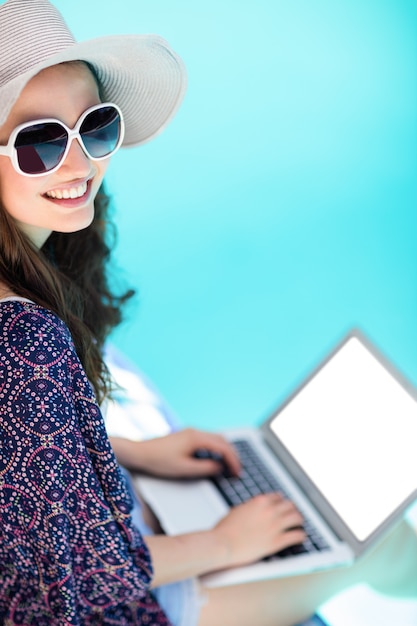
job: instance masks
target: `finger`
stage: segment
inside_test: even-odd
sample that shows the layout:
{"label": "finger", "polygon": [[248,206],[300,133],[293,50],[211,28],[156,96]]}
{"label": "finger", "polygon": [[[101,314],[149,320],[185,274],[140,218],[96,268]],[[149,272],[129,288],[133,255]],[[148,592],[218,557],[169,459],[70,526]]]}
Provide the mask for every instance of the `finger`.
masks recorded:
{"label": "finger", "polygon": [[222,463],[211,459],[189,459],[184,465],[184,469],[187,473],[187,475],[200,477],[207,476],[213,476],[220,473],[222,471],[223,467]]}
{"label": "finger", "polygon": [[280,510],[283,514],[288,513],[295,512],[299,513],[299,512],[294,503],[290,500],[284,496],[281,496],[281,499],[279,508]]}
{"label": "finger", "polygon": [[241,465],[239,457],[236,450],[232,444],[222,437],[218,436],[216,441],[213,441],[213,448],[210,449],[217,451],[222,457],[223,464],[228,470],[231,474],[235,476],[239,475],[241,469]]}
{"label": "finger", "polygon": [[295,512],[301,515],[300,511],[297,508],[293,501],[283,494],[279,492],[274,492],[268,495],[273,496],[279,496],[276,500],[277,504],[279,501],[279,509],[283,514],[288,513]]}
{"label": "finger", "polygon": [[298,529],[302,528],[304,520],[301,515],[297,512],[290,512],[279,517],[280,521],[279,523],[283,530]]}
{"label": "finger", "polygon": [[271,492],[264,494],[260,494],[253,496],[249,502],[257,502],[259,507],[263,508],[267,512],[271,512],[277,516],[284,515],[287,511],[287,507],[281,508],[285,501],[283,495],[278,492]]}
{"label": "finger", "polygon": [[284,549],[284,548],[303,543],[307,536],[305,532],[301,529],[292,529],[294,530],[289,530],[284,533],[281,533],[278,539],[278,545],[277,550]]}
{"label": "finger", "polygon": [[304,523],[304,519],[302,515],[292,502],[286,499],[282,499],[282,500],[277,506],[277,515],[284,520],[290,520],[294,522],[293,526],[300,526]]}
{"label": "finger", "polygon": [[265,494],[265,495],[271,502],[276,503],[280,503],[281,505],[285,503],[289,503],[289,501],[285,499],[284,495],[280,492],[279,491],[275,491]]}
{"label": "finger", "polygon": [[222,462],[233,475],[238,475],[241,470],[241,464],[237,453],[233,445],[222,436],[214,433],[200,433],[204,436],[204,440],[199,443],[210,451],[221,456]]}

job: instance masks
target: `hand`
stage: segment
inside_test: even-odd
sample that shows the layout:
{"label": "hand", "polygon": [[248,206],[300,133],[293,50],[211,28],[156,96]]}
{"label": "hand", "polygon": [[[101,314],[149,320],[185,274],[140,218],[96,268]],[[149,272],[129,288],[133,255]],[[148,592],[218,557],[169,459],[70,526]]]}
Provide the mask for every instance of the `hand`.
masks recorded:
{"label": "hand", "polygon": [[[232,445],[223,437],[217,434],[189,428],[168,435],[137,443],[137,465],[152,475],[168,477],[181,477],[185,478],[210,476],[220,472],[224,464],[233,475],[237,475],[240,470],[240,464],[237,454]],[[194,457],[195,452],[202,447],[221,456],[223,462],[217,462],[210,459],[198,459]]]}
{"label": "hand", "polygon": [[307,536],[301,527],[303,523],[302,517],[293,503],[276,493],[256,496],[251,500],[234,508],[217,524],[213,530],[220,542],[224,542],[226,549],[226,560],[225,567],[241,565],[255,561],[293,545],[303,542]]}
{"label": "hand", "polygon": [[213,529],[180,535],[172,535],[158,534],[146,537],[146,542],[151,553],[154,570],[153,587],[193,576],[198,576],[230,567],[247,564],[304,540],[306,535],[303,530],[296,529],[302,522],[302,518],[292,503],[275,493],[257,496],[252,500],[233,508]]}

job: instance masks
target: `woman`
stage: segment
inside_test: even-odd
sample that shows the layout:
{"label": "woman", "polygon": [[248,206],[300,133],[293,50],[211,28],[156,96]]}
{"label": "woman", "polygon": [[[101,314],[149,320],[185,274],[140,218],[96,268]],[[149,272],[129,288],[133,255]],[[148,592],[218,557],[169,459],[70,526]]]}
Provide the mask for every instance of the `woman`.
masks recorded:
{"label": "woman", "polygon": [[[290,624],[310,614],[318,604],[343,587],[364,579],[378,586],[382,565],[391,554],[404,553],[404,541],[410,555],[417,558],[410,528],[401,527],[379,550],[354,567],[334,573],[213,590],[201,590],[197,577],[212,570],[249,562],[303,540],[302,519],[295,507],[275,493],[260,497],[231,511],[212,531],[175,537],[141,534],[137,526],[145,527],[135,508],[136,526],[132,519],[132,499],[106,435],[98,403],[111,392],[111,383],[100,353],[107,335],[120,320],[120,308],[130,294],[114,295],[107,283],[107,201],[101,189],[109,159],[120,145],[137,145],[155,136],[171,118],[185,93],[185,73],[181,61],[162,39],[143,36],[112,37],[76,44],[57,10],[46,0],[9,0],[0,7],[0,251],[1,385],[0,578],[0,622],[6,624],[62,625],[67,624],[154,624],[199,625]],[[139,444],[116,438],[112,444],[121,464],[164,475],[189,476],[218,472],[217,462],[196,460],[193,452],[202,447],[221,453],[232,472],[239,472],[239,460],[230,445],[217,435],[187,429],[168,437]],[[416,593],[411,563],[389,581],[391,590],[408,578],[407,594]]]}

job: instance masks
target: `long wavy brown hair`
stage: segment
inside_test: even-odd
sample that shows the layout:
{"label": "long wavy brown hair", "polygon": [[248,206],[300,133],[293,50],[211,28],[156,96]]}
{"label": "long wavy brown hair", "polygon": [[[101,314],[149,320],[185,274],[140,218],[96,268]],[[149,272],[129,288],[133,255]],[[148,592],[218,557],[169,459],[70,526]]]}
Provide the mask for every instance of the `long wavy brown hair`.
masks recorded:
{"label": "long wavy brown hair", "polygon": [[111,378],[102,355],[104,343],[112,329],[121,322],[123,305],[134,294],[133,290],[126,290],[117,296],[112,290],[108,273],[111,251],[115,237],[115,228],[109,217],[110,199],[102,187],[96,197],[94,219],[90,227],[74,233],[52,233],[41,249],[36,249],[4,209],[0,208],[0,280],[13,292],[55,312],[69,327],[77,353],[100,403],[112,390]]}

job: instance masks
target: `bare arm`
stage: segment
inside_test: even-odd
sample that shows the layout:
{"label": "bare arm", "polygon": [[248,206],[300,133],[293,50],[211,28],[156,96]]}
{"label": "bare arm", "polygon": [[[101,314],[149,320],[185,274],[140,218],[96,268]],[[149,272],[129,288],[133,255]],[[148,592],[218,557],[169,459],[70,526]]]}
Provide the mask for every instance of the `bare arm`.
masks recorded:
{"label": "bare arm", "polygon": [[[292,503],[277,494],[268,494],[255,497],[250,501],[232,509],[212,530],[175,536],[155,535],[144,538],[150,551],[154,569],[153,587],[192,576],[196,576],[220,569],[249,563],[304,540],[304,531],[299,528],[302,524],[301,516]],[[196,459],[193,455],[196,450],[203,447],[220,454],[233,473],[239,474],[240,464],[233,446],[219,435],[192,429],[186,429],[166,436],[140,442],[119,438],[112,438],[111,443],[120,463],[129,469],[145,471],[151,474],[162,476],[206,476],[219,472],[221,465],[211,460]]]}
{"label": "bare arm", "polygon": [[113,449],[120,464],[131,470],[146,472],[153,475],[168,477],[191,477],[208,476],[219,472],[222,467],[219,463],[208,459],[197,459],[192,455],[200,448],[206,448],[213,452],[218,453],[233,474],[238,474],[240,470],[240,463],[236,452],[231,444],[218,434],[188,428],[168,435],[139,442],[117,437],[110,438]]}
{"label": "bare arm", "polygon": [[292,503],[277,494],[260,495],[246,503],[232,509],[212,530],[175,536],[158,535],[146,537],[145,540],[150,551],[154,569],[154,579],[151,586],[157,586],[192,576],[196,576],[220,569],[249,563],[304,540],[306,535],[299,527],[302,523],[302,517]]}
{"label": "bare arm", "polygon": [[218,542],[216,536],[210,531],[174,536],[160,535],[148,536],[144,538],[149,549],[154,570],[154,577],[150,586],[154,587],[210,572],[225,566],[227,562],[227,549]]}

